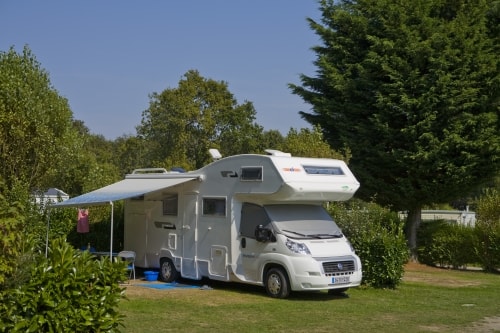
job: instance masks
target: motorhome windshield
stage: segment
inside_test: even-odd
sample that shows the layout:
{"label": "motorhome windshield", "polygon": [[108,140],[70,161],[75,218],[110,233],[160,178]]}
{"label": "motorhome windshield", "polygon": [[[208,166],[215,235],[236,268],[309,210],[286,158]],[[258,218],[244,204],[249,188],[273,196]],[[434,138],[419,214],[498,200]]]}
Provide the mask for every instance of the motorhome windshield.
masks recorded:
{"label": "motorhome windshield", "polygon": [[265,208],[270,219],[277,232],[285,234],[292,238],[338,238],[342,237],[342,233],[340,229],[335,223],[323,207],[316,205],[266,205]]}

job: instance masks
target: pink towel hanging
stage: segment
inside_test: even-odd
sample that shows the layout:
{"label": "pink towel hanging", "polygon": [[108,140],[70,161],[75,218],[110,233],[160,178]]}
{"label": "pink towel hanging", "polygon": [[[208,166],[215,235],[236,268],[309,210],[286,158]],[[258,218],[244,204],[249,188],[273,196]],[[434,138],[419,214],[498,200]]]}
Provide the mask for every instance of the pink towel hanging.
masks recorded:
{"label": "pink towel hanging", "polygon": [[88,209],[78,209],[78,213],[77,232],[80,233],[88,233],[89,231]]}

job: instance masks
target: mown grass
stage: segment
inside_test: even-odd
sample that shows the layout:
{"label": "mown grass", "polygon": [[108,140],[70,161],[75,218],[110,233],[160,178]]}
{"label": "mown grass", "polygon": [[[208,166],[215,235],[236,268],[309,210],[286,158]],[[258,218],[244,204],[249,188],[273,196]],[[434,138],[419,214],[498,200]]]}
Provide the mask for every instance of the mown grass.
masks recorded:
{"label": "mown grass", "polygon": [[123,332],[306,332],[406,332],[481,332],[481,319],[488,317],[500,317],[500,276],[478,272],[455,271],[418,266],[408,270],[400,287],[394,290],[359,288],[349,290],[348,297],[334,297],[324,293],[296,293],[286,300],[269,299],[262,288],[242,285],[209,281],[212,290],[191,289],[181,290],[157,290],[134,286],[127,287],[127,300],[121,301],[120,310],[125,316]]}

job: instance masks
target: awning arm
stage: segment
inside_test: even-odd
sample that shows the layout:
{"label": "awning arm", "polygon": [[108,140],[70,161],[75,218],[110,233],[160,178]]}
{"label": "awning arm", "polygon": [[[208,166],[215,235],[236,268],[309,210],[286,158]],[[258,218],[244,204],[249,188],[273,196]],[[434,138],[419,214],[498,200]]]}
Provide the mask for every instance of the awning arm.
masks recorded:
{"label": "awning arm", "polygon": [[48,209],[47,220],[46,241],[45,256],[47,259],[48,255],[48,246],[49,238],[50,220],[50,207]]}
{"label": "awning arm", "polygon": [[113,232],[114,226],[113,228],[114,220],[114,206],[113,201],[110,201],[111,209],[111,221],[110,240],[110,250],[109,257],[112,262],[113,258],[112,253],[113,251]]}

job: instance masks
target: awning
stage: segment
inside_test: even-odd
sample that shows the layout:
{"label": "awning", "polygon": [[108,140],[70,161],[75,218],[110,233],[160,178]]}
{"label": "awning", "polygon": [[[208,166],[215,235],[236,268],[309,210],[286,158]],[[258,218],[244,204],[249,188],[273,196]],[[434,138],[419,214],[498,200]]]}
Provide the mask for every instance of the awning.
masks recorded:
{"label": "awning", "polygon": [[[185,177],[162,178],[129,178],[88,193],[60,202],[51,205],[51,207],[59,208],[60,207],[80,207],[110,204],[113,206],[114,201],[140,196],[149,193],[157,191],[199,178],[199,176],[183,176]],[[113,239],[113,225],[114,223],[113,208],[111,208],[111,212],[110,245],[109,256],[112,261]],[[50,215],[48,213],[45,256],[47,257],[48,252],[50,221]]]}
{"label": "awning", "polygon": [[51,205],[51,207],[82,207],[108,204],[111,202],[139,196],[177,185],[192,180],[197,179],[197,175],[190,177],[162,178],[134,178],[126,179],[88,193]]}

